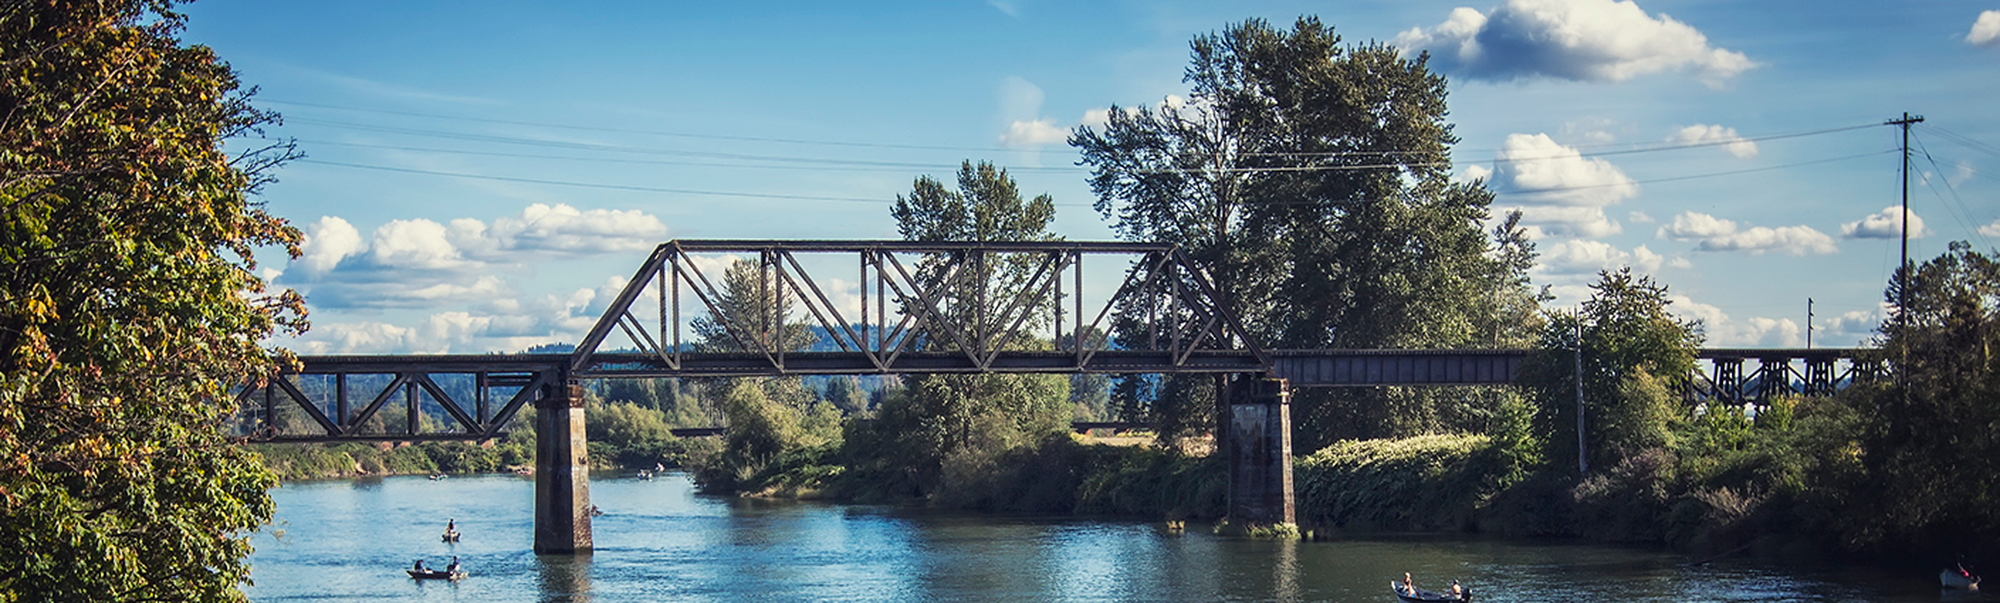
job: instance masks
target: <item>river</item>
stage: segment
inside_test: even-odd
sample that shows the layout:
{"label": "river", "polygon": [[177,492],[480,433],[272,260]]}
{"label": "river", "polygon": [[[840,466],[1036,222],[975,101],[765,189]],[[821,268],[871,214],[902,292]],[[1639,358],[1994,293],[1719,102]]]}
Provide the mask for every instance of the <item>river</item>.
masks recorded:
{"label": "river", "polygon": [[[1939,592],[1934,574],[1859,568],[1797,568],[1732,558],[1691,566],[1684,557],[1647,549],[1423,537],[1300,542],[1219,537],[1196,525],[1177,535],[1155,524],[1099,519],[1004,518],[912,512],[893,508],[747,500],[696,495],[684,475],[667,473],[656,479],[600,478],[591,482],[593,500],[606,514],[595,519],[595,554],[540,557],[532,553],[533,481],[513,476],[454,477],[435,481],[416,477],[290,483],[271,492],[278,505],[274,524],[253,538],[251,601],[541,601],[545,602],[712,601],[1316,601],[1394,603],[1387,582],[1411,571],[1422,588],[1446,587],[1453,578],[1473,587],[1482,601],[1765,601],[1884,602],[1993,599]],[[401,571],[419,557],[440,568],[456,555],[471,576],[459,582],[413,581]],[[464,539],[452,545],[438,539],[447,519],[456,519]]]}

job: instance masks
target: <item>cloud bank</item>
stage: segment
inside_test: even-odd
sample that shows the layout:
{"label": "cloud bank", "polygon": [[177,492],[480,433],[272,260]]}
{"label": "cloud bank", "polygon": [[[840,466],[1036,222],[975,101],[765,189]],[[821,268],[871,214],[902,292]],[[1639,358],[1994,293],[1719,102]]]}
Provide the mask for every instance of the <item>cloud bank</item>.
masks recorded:
{"label": "cloud bank", "polygon": [[1494,215],[1503,215],[1514,208],[1523,211],[1523,223],[1533,228],[1535,235],[1598,237],[1621,232],[1620,225],[1606,216],[1604,208],[1637,195],[1639,185],[1619,168],[1605,160],[1584,157],[1574,148],[1559,144],[1545,134],[1510,134],[1497,154],[1497,169],[1468,170],[1468,177],[1491,177],[1505,195]]}
{"label": "cloud bank", "polygon": [[1482,80],[1505,81],[1543,77],[1586,82],[1621,82],[1636,76],[1672,70],[1691,70],[1706,84],[1715,87],[1756,65],[1741,53],[1712,47],[1703,33],[1666,15],[1650,16],[1634,2],[1606,0],[1510,0],[1486,13],[1465,6],[1453,10],[1445,21],[1430,29],[1414,28],[1398,35],[1392,44],[1409,52],[1430,51],[1433,65],[1447,72]]}
{"label": "cloud bank", "polygon": [[1756,255],[1776,251],[1798,256],[1809,254],[1830,254],[1838,251],[1831,237],[1807,226],[1765,227],[1741,228],[1733,221],[1691,211],[1676,216],[1672,222],[1659,228],[1656,232],[1657,238],[1696,242],[1696,251],[1742,251]]}
{"label": "cloud bank", "polygon": [[[1902,235],[1902,209],[1898,206],[1889,206],[1858,221],[1842,224],[1842,236],[1847,238],[1868,239],[1899,239]],[[1913,211],[1909,213],[1909,237],[1914,238],[1921,238],[1930,234],[1922,218]]]}
{"label": "cloud bank", "polygon": [[2000,10],[1988,10],[1982,12],[1977,18],[1970,31],[1964,39],[1968,43],[1976,46],[1989,47],[2000,47]]}

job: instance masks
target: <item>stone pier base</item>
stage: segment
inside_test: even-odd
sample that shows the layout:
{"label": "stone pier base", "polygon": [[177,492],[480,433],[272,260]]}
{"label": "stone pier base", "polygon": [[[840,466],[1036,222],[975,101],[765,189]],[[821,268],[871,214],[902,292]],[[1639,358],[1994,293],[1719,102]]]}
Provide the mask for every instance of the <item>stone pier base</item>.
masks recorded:
{"label": "stone pier base", "polygon": [[535,534],[534,549],[537,554],[565,554],[590,553],[593,548],[588,462],[582,387],[571,381],[537,400],[535,418],[537,434]]}
{"label": "stone pier base", "polygon": [[1260,377],[1238,380],[1230,383],[1226,395],[1229,411],[1225,443],[1229,472],[1229,517],[1233,523],[1246,526],[1266,526],[1295,523],[1295,513],[1289,408],[1290,392],[1286,380]]}

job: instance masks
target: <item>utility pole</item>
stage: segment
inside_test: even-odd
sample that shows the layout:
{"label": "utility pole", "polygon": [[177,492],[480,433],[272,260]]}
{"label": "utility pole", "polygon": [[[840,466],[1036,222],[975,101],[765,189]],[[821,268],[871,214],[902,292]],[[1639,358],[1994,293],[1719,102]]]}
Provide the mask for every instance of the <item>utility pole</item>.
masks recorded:
{"label": "utility pole", "polygon": [[1585,410],[1583,380],[1583,367],[1581,357],[1581,349],[1583,345],[1583,313],[1580,308],[1576,315],[1574,355],[1574,380],[1576,396],[1576,421],[1579,474],[1581,478],[1588,475],[1588,466],[1584,414]]}
{"label": "utility pole", "polygon": [[1813,307],[1814,299],[1809,297],[1808,302],[1807,327],[1806,338],[1806,349],[1812,349],[1812,337],[1814,326],[1813,322],[1814,316]]}
{"label": "utility pole", "polygon": [[1909,149],[1909,132],[1911,124],[1924,122],[1923,116],[1913,116],[1905,112],[1901,119],[1887,121],[1884,125],[1895,125],[1901,128],[1901,202],[1902,212],[1900,221],[1901,233],[1901,246],[1898,282],[1899,286],[1898,309],[1898,320],[1903,322],[1908,300],[1908,273],[1910,268],[1908,253],[1909,225],[1909,203],[1908,199],[1910,154]]}
{"label": "utility pole", "polygon": [[[1898,277],[1897,321],[1900,331],[1905,331],[1902,337],[1907,337],[1910,276],[1911,268],[1908,256],[1909,222],[1908,194],[1909,188],[1909,131],[1912,124],[1924,121],[1923,116],[1913,116],[1905,111],[1901,119],[1888,121],[1884,125],[1896,125],[1901,127],[1901,197],[1902,201],[1901,230],[1901,250]],[[1909,404],[1909,394],[1907,382],[1903,377],[1908,365],[1907,356],[1908,345],[1906,340],[1902,345],[1898,346],[1900,350],[1895,373],[1903,404]]]}

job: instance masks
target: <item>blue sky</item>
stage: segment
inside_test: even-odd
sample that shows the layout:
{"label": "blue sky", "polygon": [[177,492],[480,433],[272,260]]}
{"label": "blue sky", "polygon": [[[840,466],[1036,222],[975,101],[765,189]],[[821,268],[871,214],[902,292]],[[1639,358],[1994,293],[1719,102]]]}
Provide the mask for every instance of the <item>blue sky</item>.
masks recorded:
{"label": "blue sky", "polygon": [[206,0],[189,5],[188,41],[215,47],[287,122],[270,134],[298,139],[308,159],[285,166],[263,200],[309,233],[305,258],[266,254],[266,276],[306,294],[315,326],[305,337],[279,342],[306,353],[515,351],[537,343],[577,340],[654,245],[672,238],[895,238],[887,206],[921,174],[947,179],[960,160],[989,160],[1010,169],[1026,194],[1051,193],[1060,207],[1055,230],[1074,241],[1113,238],[1062,135],[1110,106],[1152,105],[1188,92],[1181,80],[1190,38],[1254,16],[1287,26],[1300,15],[1316,15],[1353,43],[1379,42],[1433,53],[1433,68],[1449,76],[1459,175],[1487,178],[1502,208],[1522,208],[1544,255],[1534,277],[1572,308],[1598,269],[1630,265],[1670,286],[1679,312],[1703,320],[1711,346],[1797,346],[1805,344],[1807,297],[1815,299],[1814,345],[1854,345],[1870,336],[1898,250],[1896,130],[1878,124],[1907,112],[1923,115],[1912,173],[1912,258],[1932,258],[1957,239],[1991,251],[2000,229],[2000,1],[1424,0],[1369,2],[1063,2],[1034,0],[886,3],[261,2]]}

